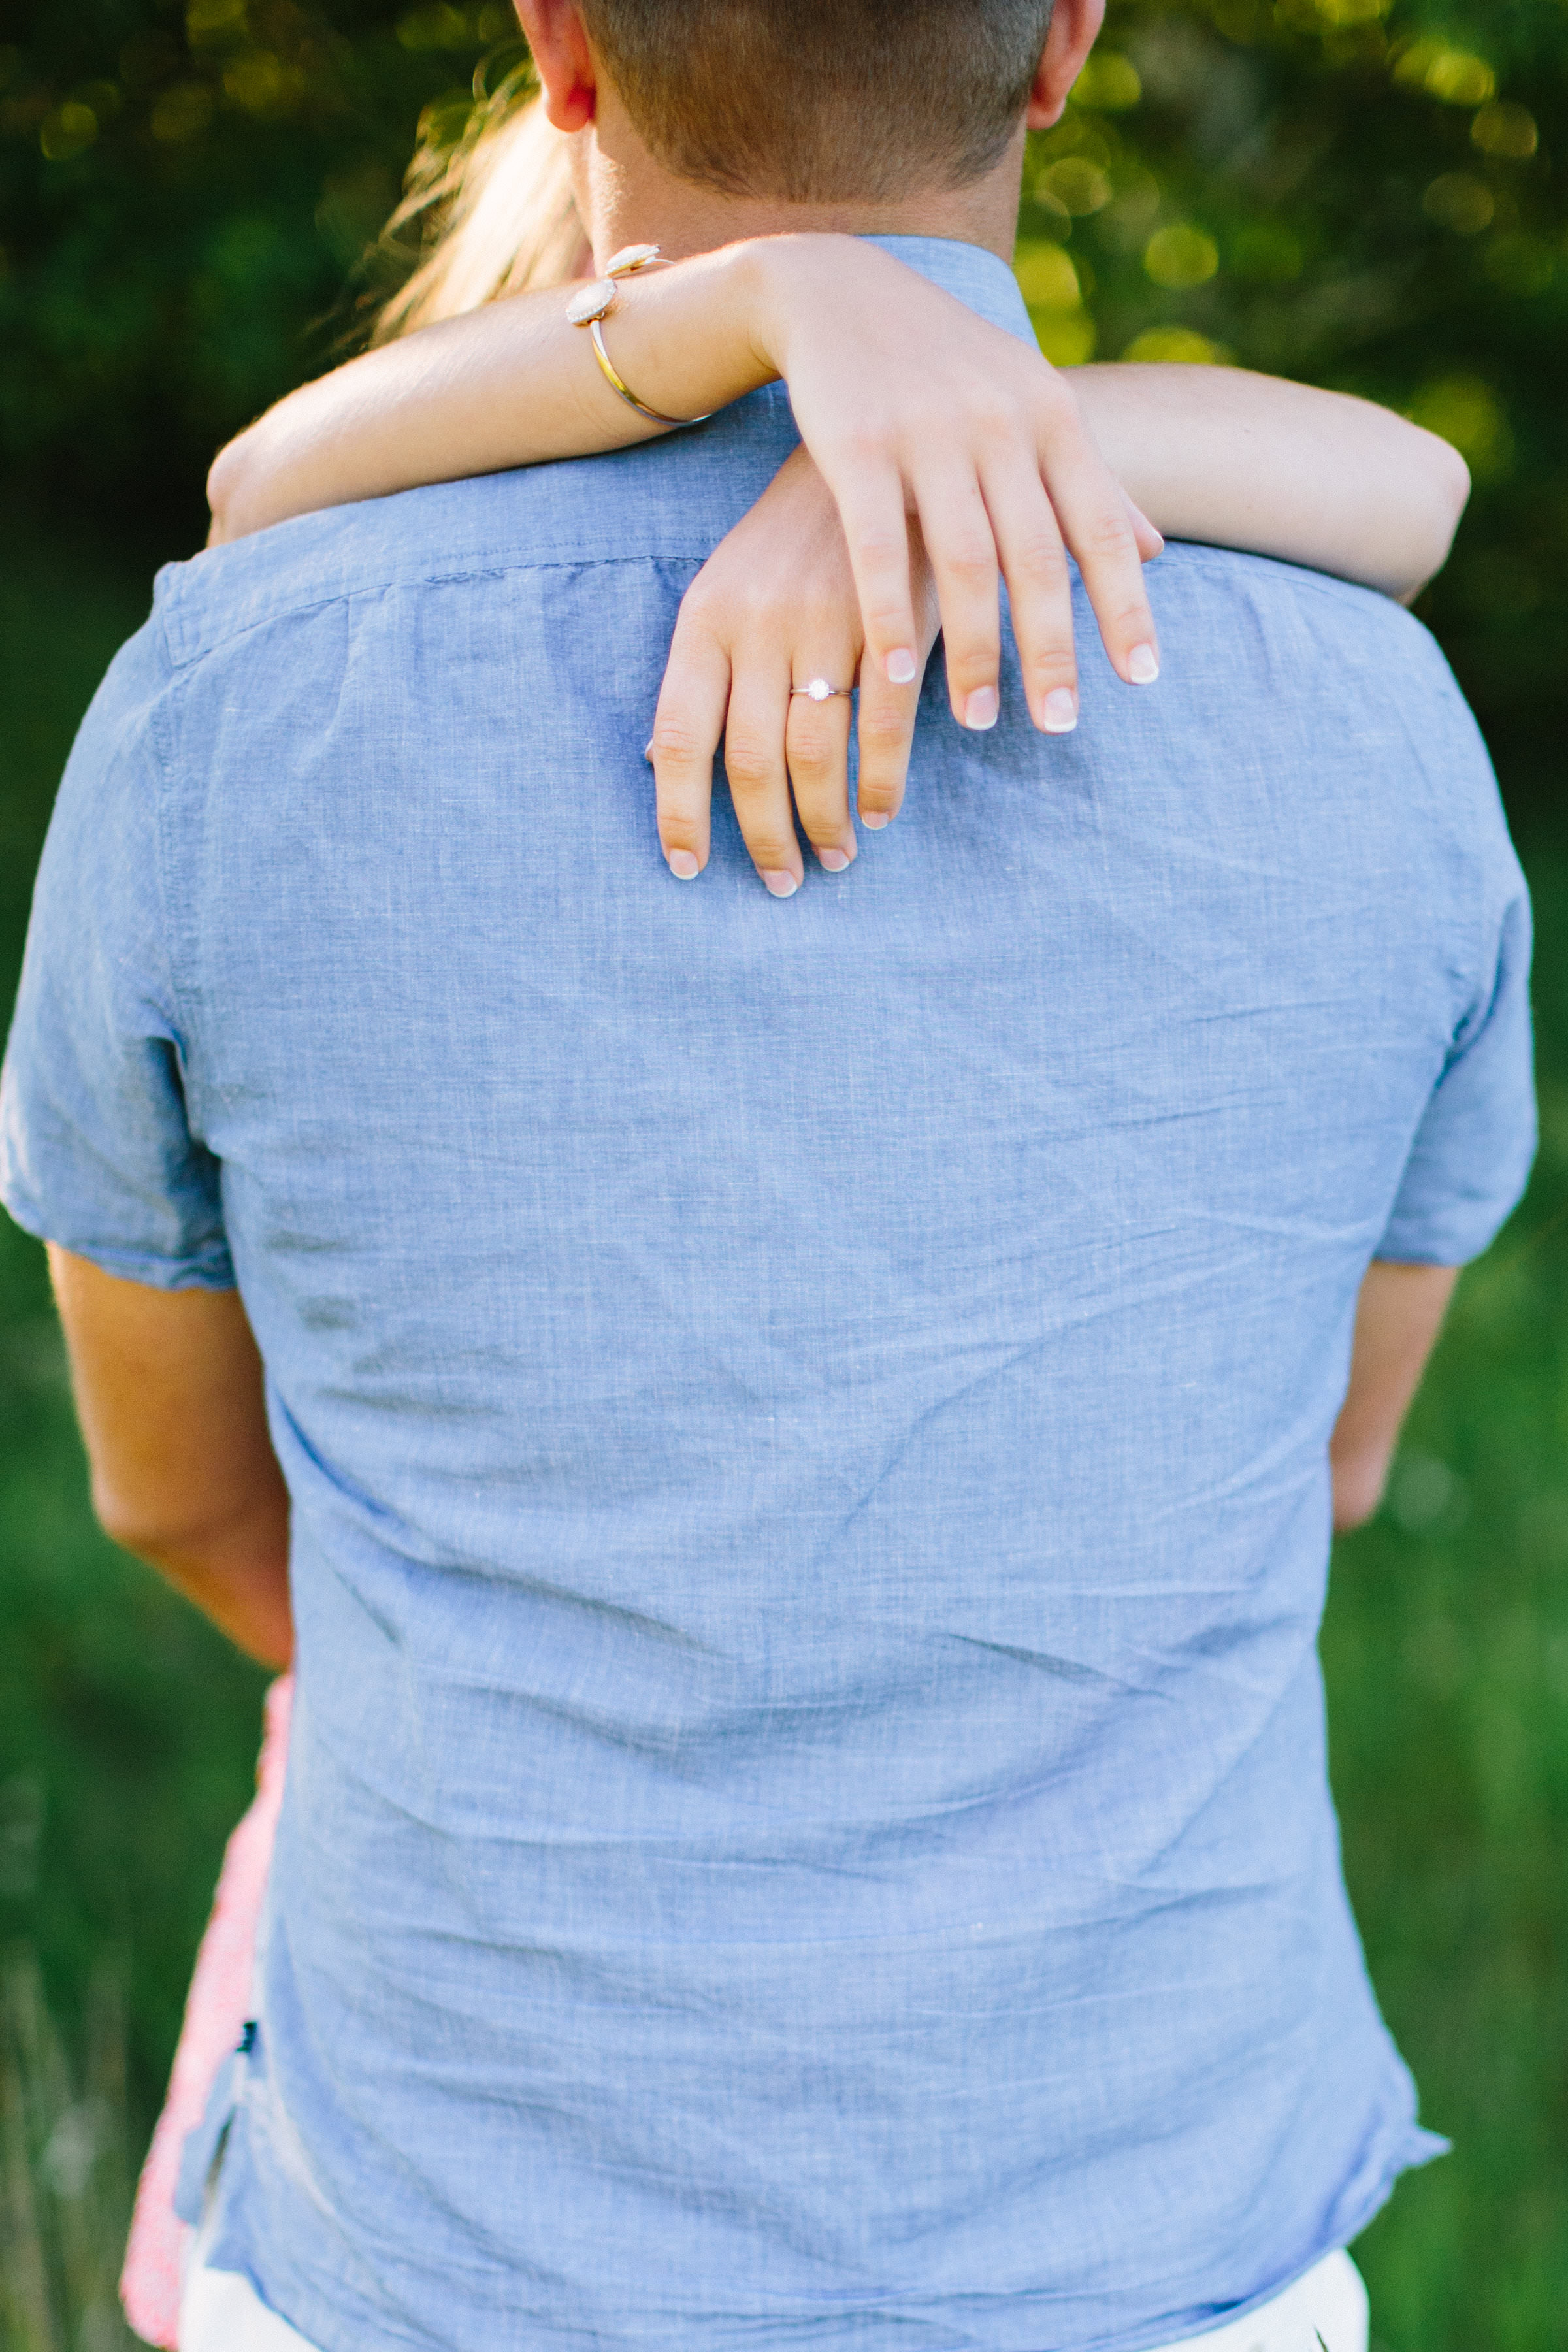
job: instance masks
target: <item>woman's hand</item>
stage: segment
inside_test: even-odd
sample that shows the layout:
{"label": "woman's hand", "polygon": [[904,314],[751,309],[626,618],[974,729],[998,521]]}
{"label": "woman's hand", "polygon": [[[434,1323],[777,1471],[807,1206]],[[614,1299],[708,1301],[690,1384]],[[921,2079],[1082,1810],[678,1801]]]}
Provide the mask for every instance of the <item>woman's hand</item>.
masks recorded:
{"label": "woman's hand", "polygon": [[872,666],[894,685],[915,680],[921,667],[907,525],[917,520],[937,589],[953,716],[973,730],[994,725],[999,711],[999,580],[1005,580],[1030,714],[1042,731],[1064,732],[1078,722],[1077,675],[1067,553],[1076,558],[1112,666],[1129,684],[1148,685],[1159,675],[1157,639],[1141,566],[1163,543],[1105,465],[1070,387],[1035,349],[986,321],[864,239],[815,236],[763,239],[737,249],[760,358],[786,380],[798,426],[841,514]]}
{"label": "woman's hand", "polygon": [[939,625],[936,593],[916,527],[906,531],[916,675],[895,683],[864,656],[865,641],[848,554],[836,504],[808,453],[802,448],[790,457],[760,500],[717,547],[686,594],[678,619],[649,750],[656,774],[659,837],[673,874],[692,879],[708,861],[713,760],[721,740],[737,820],[762,879],[775,896],[790,897],[804,878],[795,814],[827,870],[843,871],[858,851],[847,782],[852,704],[842,693],[822,701],[790,690],[820,677],[837,688],[860,683],[858,815],[871,830],[885,826],[901,805],[922,676]]}
{"label": "woman's hand", "polygon": [[[1076,675],[1065,549],[1077,556],[1114,667],[1135,684],[1157,674],[1157,649],[1139,562],[1160,543],[1105,466],[1070,388],[1033,347],[990,325],[881,249],[856,236],[816,234],[747,240],[628,280],[606,325],[615,362],[648,406],[676,417],[710,410],[784,374],[804,438],[839,507],[874,664],[886,683],[912,684],[920,663],[908,523],[918,521],[936,579],[954,714],[971,728],[993,725],[998,713],[999,581],[1006,580],[1032,717],[1050,732],[1076,723]],[[645,440],[656,428],[616,396],[600,375],[587,335],[569,322],[563,290],[507,299],[369,352],[290,395],[221,452],[209,478],[215,543],[320,506],[374,496],[419,483]]]}

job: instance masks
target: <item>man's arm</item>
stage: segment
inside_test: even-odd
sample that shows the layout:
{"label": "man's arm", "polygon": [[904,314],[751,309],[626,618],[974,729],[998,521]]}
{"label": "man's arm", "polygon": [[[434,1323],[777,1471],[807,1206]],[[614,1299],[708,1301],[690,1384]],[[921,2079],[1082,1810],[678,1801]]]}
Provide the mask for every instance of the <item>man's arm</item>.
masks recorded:
{"label": "man's arm", "polygon": [[89,1464],[94,1510],[112,1540],[157,1569],[244,1649],[268,1665],[287,1665],[293,1651],[288,1584],[289,1499],[266,1426],[261,1360],[236,1291],[161,1290],[110,1276],[88,1261],[51,1245],[50,1267],[69,1355],[77,1408]]}
{"label": "man's arm", "polygon": [[1334,1528],[1341,1532],[1363,1525],[1375,1512],[1383,1496],[1400,1429],[1435,1346],[1458,1276],[1458,1268],[1378,1261],[1370,1265],[1359,1297],[1349,1387],[1331,1443]]}

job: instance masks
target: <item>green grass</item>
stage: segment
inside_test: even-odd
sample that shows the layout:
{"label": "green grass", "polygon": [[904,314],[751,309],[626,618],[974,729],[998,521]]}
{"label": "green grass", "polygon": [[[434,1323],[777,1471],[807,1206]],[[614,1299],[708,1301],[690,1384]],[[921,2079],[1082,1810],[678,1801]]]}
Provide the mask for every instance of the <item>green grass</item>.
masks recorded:
{"label": "green grass", "polygon": [[[131,2343],[112,2300],[132,2168],[140,2161],[168,2072],[190,1968],[225,1841],[252,1787],[263,1677],[158,1581],[111,1547],[93,1524],[41,1251],[0,1214],[0,2347],[9,2352],[102,2352]],[[149,602],[144,580],[86,545],[60,547],[11,530],[0,604],[0,992],[10,1007],[33,871],[57,778],[78,719],[117,644],[138,625]]]}
{"label": "green grass", "polygon": [[1426,2119],[1455,2140],[1455,2154],[1406,2181],[1358,2250],[1373,2288],[1376,2333],[1394,2352],[1540,2352],[1568,2343],[1568,858],[1525,809],[1517,824],[1536,902],[1542,1150],[1528,1200],[1487,1259],[1470,1270],[1408,1428],[1386,1507],[1371,1528],[1339,1547],[1325,1633],[1333,1767],[1349,1880],[1384,2011],[1419,2080]]}
{"label": "green grass", "polygon": [[[1470,1273],[1410,1428],[1386,1512],[1338,1552],[1324,1644],[1347,1867],[1380,1997],[1421,2084],[1426,2119],[1455,2139],[1456,2154],[1407,2180],[1358,2249],[1373,2291],[1375,2336],[1387,2352],[1543,2352],[1568,2340],[1568,856],[1565,828],[1538,803],[1519,823],[1538,907],[1544,1150],[1529,1201],[1489,1259]],[[36,1955],[86,2114],[95,2081],[119,2065],[101,2020],[123,1999],[126,2127],[132,2157],[145,2141],[174,2044],[186,1976],[226,1834],[247,1798],[262,1679],[159,1585],[111,1549],[93,1527],[39,1252],[0,1218],[0,1931],[26,2007],[27,1955]],[[0,615],[0,982],[8,1003],[33,863],[71,730],[110,653],[145,610],[146,587],[130,568],[86,544],[50,549],[13,537]],[[41,2249],[53,2272],[58,2333],[45,2338],[16,2305],[4,2352],[107,2343],[98,2284],[71,2284],[72,2191],[114,2210],[112,2131],[96,2171],[47,2154],[69,2084],[32,2130]]]}

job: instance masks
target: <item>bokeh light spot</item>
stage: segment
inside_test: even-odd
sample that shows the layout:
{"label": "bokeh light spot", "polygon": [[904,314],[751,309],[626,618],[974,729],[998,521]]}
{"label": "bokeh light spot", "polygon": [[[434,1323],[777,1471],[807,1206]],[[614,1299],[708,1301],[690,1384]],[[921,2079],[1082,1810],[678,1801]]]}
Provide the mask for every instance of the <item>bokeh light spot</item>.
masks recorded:
{"label": "bokeh light spot", "polygon": [[192,47],[242,38],[246,26],[245,0],[190,0],[186,11],[186,30]]}
{"label": "bokeh light spot", "polygon": [[1473,53],[1455,48],[1440,39],[1429,38],[1416,41],[1400,53],[1394,68],[1397,82],[1422,89],[1443,103],[1478,108],[1495,96],[1496,74],[1488,62]]}
{"label": "bokeh light spot", "polygon": [[1071,257],[1058,244],[1042,242],[1020,247],[1015,261],[1015,273],[1029,309],[1073,310],[1080,303],[1082,291],[1079,278]]}
{"label": "bokeh light spot", "polygon": [[400,18],[395,28],[399,43],[413,51],[470,47],[475,45],[475,34],[463,12],[441,0],[432,0],[432,4],[416,7]]}
{"label": "bokeh light spot", "polygon": [[1229,348],[1191,329],[1177,324],[1152,328],[1139,334],[1120,355],[1124,362],[1231,365],[1234,356]]}
{"label": "bokeh light spot", "polygon": [[1123,111],[1138,106],[1142,93],[1142,79],[1130,58],[1110,50],[1090,56],[1071,93],[1076,104],[1103,111]]}
{"label": "bokeh light spot", "polygon": [[67,161],[85,152],[96,140],[99,128],[98,117],[90,107],[78,100],[67,100],[46,116],[39,129],[39,142],[42,152],[51,162]]}
{"label": "bokeh light spot", "polygon": [[247,111],[261,114],[277,105],[284,93],[285,79],[280,60],[268,51],[250,51],[235,59],[224,71],[224,88],[228,96]]}
{"label": "bokeh light spot", "polygon": [[1205,283],[1215,276],[1220,260],[1215,241],[1195,225],[1177,221],[1156,231],[1149,240],[1143,255],[1144,269],[1156,284],[1173,290],[1187,290]]}
{"label": "bokeh light spot", "polygon": [[1494,238],[1486,252],[1485,266],[1488,278],[1500,291],[1512,296],[1528,299],[1544,293],[1552,283],[1555,273],[1555,259],[1550,247],[1537,238],[1523,235],[1510,235]]}
{"label": "bokeh light spot", "polygon": [[1494,478],[1508,471],[1513,454],[1512,435],[1502,405],[1493,387],[1477,376],[1455,374],[1433,379],[1421,387],[1404,412],[1410,419],[1449,442],[1481,478]]}
{"label": "bokeh light spot", "polygon": [[1493,194],[1484,183],[1468,173],[1447,173],[1434,180],[1425,191],[1422,201],[1425,213],[1436,224],[1460,236],[1474,236],[1490,226],[1497,209]]}
{"label": "bokeh light spot", "polygon": [[1516,160],[1527,159],[1535,153],[1539,143],[1539,131],[1534,118],[1525,107],[1510,101],[1485,105],[1477,114],[1471,128],[1472,141],[1482,152],[1494,156]]}
{"label": "bokeh light spot", "polygon": [[1040,197],[1054,198],[1072,216],[1089,215],[1102,209],[1110,200],[1113,187],[1106,173],[1098,163],[1077,154],[1065,156],[1050,163],[1041,174],[1036,187]]}
{"label": "bokeh light spot", "polygon": [[1042,354],[1057,367],[1081,365],[1094,356],[1098,337],[1095,320],[1087,309],[1073,310],[1043,311],[1032,317]]}

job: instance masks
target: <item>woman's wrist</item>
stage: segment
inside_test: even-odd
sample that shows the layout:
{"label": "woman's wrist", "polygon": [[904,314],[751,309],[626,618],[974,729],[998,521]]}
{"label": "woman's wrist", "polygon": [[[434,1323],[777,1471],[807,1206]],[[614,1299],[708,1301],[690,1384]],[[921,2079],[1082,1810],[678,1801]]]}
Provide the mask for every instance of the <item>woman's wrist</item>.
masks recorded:
{"label": "woman's wrist", "polygon": [[[669,419],[706,415],[775,378],[778,371],[762,347],[763,322],[772,318],[767,272],[758,265],[753,239],[683,258],[667,269],[629,272],[618,281],[616,299],[601,319],[609,362],[634,394],[633,404]],[[573,354],[573,373],[595,375],[592,353],[585,351],[582,362]],[[596,396],[594,414],[625,417]],[[586,347],[589,334],[577,328],[573,339]]]}
{"label": "woman's wrist", "polygon": [[821,320],[824,304],[832,302],[850,285],[866,252],[862,241],[844,233],[801,232],[746,239],[725,250],[732,258],[734,299],[747,324],[762,382],[789,378],[792,342],[803,322]]}

